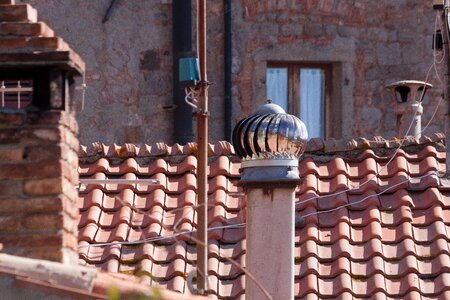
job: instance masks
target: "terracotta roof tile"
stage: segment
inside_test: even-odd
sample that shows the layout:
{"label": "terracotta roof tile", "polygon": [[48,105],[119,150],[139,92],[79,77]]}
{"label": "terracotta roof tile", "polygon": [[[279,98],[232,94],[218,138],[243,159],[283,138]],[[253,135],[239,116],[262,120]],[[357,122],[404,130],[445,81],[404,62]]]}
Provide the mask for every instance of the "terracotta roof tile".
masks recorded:
{"label": "terracotta roof tile", "polygon": [[[412,299],[423,297],[437,298],[450,293],[449,243],[450,223],[450,186],[435,173],[445,170],[445,149],[441,144],[442,136],[436,135],[432,137],[405,141],[405,145],[389,163],[395,149],[388,148],[400,144],[376,138],[376,142],[359,139],[344,143],[335,141],[324,144],[314,141],[317,152],[308,151],[298,165],[302,182],[296,193],[295,268],[295,283],[296,299],[344,298],[349,297],[383,299],[399,298]],[[80,247],[81,262],[107,270],[138,274],[150,285],[164,287],[181,292],[187,292],[186,277],[195,268],[196,204],[196,145],[192,143],[185,146],[168,146],[164,144],[108,146],[97,144],[84,147],[80,156],[80,178],[158,178],[161,183],[149,186],[126,184],[90,184],[80,195],[79,244],[91,247]],[[208,262],[212,297],[238,299],[245,296],[244,272],[226,259],[231,258],[244,265],[245,259],[245,227],[229,228],[223,226],[245,223],[245,196],[238,185],[240,164],[229,144],[223,142],[210,145],[210,160],[208,172],[209,227],[218,227],[209,231],[210,251]],[[92,244],[108,241],[136,242],[140,240],[170,236],[177,233],[175,237],[144,243],[96,247]],[[367,143],[378,147],[367,149]]]}

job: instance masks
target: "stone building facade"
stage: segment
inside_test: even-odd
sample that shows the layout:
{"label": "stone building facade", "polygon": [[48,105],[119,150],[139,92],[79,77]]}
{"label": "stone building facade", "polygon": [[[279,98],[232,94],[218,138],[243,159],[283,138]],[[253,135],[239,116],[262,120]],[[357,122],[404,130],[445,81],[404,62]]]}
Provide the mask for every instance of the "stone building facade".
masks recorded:
{"label": "stone building facade", "polygon": [[[428,80],[435,86],[425,99],[423,120],[424,126],[431,117],[443,93],[444,67],[445,61],[432,68],[434,57],[431,47],[436,17],[431,1],[415,0],[378,1],[362,0],[233,0],[232,5],[232,124],[266,101],[266,69],[269,62],[304,63],[318,63],[328,65],[331,70],[331,103],[327,113],[328,131],[325,137],[341,138],[370,135],[391,136],[395,134],[396,120],[393,97],[385,88],[386,84],[403,79],[425,80],[429,71]],[[82,1],[78,0],[26,0],[39,11],[40,19],[45,21],[77,51],[86,63],[86,81],[88,85],[84,109],[79,109],[78,117],[81,143],[99,141],[104,143],[145,142],[173,142],[173,120],[174,109],[172,91],[172,0],[117,1],[107,22],[101,23],[111,0]],[[224,1],[208,1],[208,78],[210,82],[210,140],[215,141],[224,139]],[[428,127],[427,132],[446,131],[448,104],[441,100],[437,114]],[[437,63],[442,54],[437,52]],[[193,29],[195,41],[195,16]],[[192,11],[195,15],[195,0]]]}

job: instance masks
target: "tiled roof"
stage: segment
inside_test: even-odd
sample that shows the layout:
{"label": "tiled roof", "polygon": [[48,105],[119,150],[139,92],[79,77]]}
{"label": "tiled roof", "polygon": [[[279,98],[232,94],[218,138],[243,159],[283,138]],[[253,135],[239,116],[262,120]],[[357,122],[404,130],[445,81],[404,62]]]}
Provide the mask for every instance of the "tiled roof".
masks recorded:
{"label": "tiled roof", "polygon": [[[332,298],[350,296],[361,298],[417,298],[421,296],[435,298],[450,296],[450,185],[443,175],[446,157],[443,136],[438,134],[417,140],[395,141],[358,139],[344,142],[312,140],[299,165],[302,182],[296,194],[295,290],[297,298]],[[139,184],[89,184],[80,194],[79,252],[81,264],[90,265],[109,271],[140,275],[148,285],[166,287],[183,293],[188,289],[186,279],[195,266],[195,231],[196,171],[195,144],[168,146],[164,144],[111,146],[95,144],[83,148],[80,157],[80,179],[94,178],[159,179],[159,184],[146,186]],[[246,201],[238,185],[240,163],[229,143],[221,142],[210,146],[209,182],[209,226],[218,228],[209,232],[210,244],[209,268],[211,293],[219,298],[239,298],[245,294],[244,272],[226,259],[231,258],[244,266],[245,256],[245,228],[237,226],[231,228],[223,226],[245,224]],[[92,246],[100,243],[113,243],[102,247]],[[395,148],[400,143],[404,144],[398,152]],[[131,243],[146,239],[147,243]]]}

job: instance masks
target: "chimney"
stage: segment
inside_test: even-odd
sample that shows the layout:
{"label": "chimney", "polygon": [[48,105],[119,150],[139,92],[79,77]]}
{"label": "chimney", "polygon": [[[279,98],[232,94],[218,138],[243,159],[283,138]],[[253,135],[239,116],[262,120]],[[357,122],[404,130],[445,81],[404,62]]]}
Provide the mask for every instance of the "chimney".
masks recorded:
{"label": "chimney", "polygon": [[[247,199],[246,256],[246,268],[266,290],[273,299],[294,299],[294,206],[295,188],[299,184],[298,165],[298,156],[302,154],[306,145],[307,133],[305,125],[296,117],[285,113],[281,107],[270,103],[261,107],[252,115],[240,121],[236,126],[233,133],[233,143],[236,152],[242,159],[240,184],[244,187]],[[246,299],[267,299],[266,295],[251,278],[246,276]]]}
{"label": "chimney", "polygon": [[62,39],[55,37],[53,31],[44,23],[37,21],[37,12],[30,5],[22,4],[15,5],[13,0],[0,0],[0,173],[0,241],[3,245],[3,252],[16,255],[74,264],[78,264],[77,234],[78,212],[77,205],[78,193],[76,187],[78,180],[78,152],[77,125],[74,114],[70,109],[75,77],[84,73],[84,63],[78,56]]}
{"label": "chimney", "polygon": [[422,101],[425,95],[427,89],[432,87],[432,85],[426,82],[411,80],[403,80],[385,86],[392,91],[396,100],[395,112],[397,116],[397,137],[402,138],[408,135],[420,138],[421,134],[421,116],[423,112]]}

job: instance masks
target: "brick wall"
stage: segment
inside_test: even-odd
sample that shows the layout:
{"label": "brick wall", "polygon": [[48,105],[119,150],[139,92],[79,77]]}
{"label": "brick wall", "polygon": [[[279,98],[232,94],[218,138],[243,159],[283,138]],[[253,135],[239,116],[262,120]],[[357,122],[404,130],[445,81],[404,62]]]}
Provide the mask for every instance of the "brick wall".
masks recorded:
{"label": "brick wall", "polygon": [[[266,1],[233,0],[233,124],[265,101],[265,68],[267,60],[328,62],[334,64],[333,85],[336,91],[333,100],[341,103],[342,110],[333,112],[339,115],[342,121],[341,136],[346,137],[364,136],[368,134],[393,135],[395,131],[395,114],[391,95],[385,90],[384,85],[402,79],[424,80],[433,60],[431,41],[436,13],[432,9],[432,1],[407,0],[356,1],[352,0],[330,1],[307,0],[303,1]],[[144,1],[118,1],[109,19],[104,25],[101,21],[110,1],[54,0],[28,0],[39,12],[39,16],[61,35],[87,62],[88,89],[85,110],[79,113],[81,143],[97,141],[108,143],[137,142],[172,142],[172,111],[162,107],[172,104],[172,84],[171,3],[166,0]],[[221,140],[224,136],[223,47],[223,1],[208,1],[208,77],[212,84],[210,88],[210,111],[214,122],[210,122],[210,136],[212,140]],[[428,80],[436,86],[425,101],[424,124],[430,119],[437,104],[443,87],[432,69]],[[445,102],[428,128],[430,132],[446,130],[447,106]]]}
{"label": "brick wall", "polygon": [[60,111],[49,111],[41,113],[27,113],[23,111],[9,111],[0,110],[0,241],[4,247],[4,252],[22,256],[39,258],[67,263],[78,264],[77,237],[78,211],[77,206],[78,192],[76,188],[78,181],[78,159],[77,154],[79,143],[77,138],[78,126],[73,114],[68,112]]}

